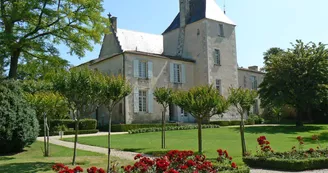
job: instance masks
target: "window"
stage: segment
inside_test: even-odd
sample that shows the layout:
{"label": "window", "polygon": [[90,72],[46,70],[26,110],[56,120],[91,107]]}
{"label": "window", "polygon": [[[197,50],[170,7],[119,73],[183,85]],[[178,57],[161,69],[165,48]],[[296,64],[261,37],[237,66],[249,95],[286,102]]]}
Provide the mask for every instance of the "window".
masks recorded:
{"label": "window", "polygon": [[220,79],[216,79],[216,88],[219,92],[221,95],[221,80]]}
{"label": "window", "polygon": [[143,61],[139,61],[138,69],[139,71],[139,77],[142,78],[147,78],[147,62]]}
{"label": "window", "polygon": [[180,108],[180,115],[183,116],[185,115],[184,109]]}
{"label": "window", "polygon": [[258,104],[258,100],[257,99],[253,106],[253,114],[259,114]]}
{"label": "window", "polygon": [[220,50],[219,49],[215,49],[214,62],[215,65],[221,65],[220,56]]}
{"label": "window", "polygon": [[173,68],[174,70],[174,83],[182,83],[182,77],[181,79],[182,73],[182,71],[181,64],[174,64]]}
{"label": "window", "polygon": [[247,88],[247,78],[248,77],[244,76],[244,88]]}
{"label": "window", "polygon": [[139,90],[139,112],[147,112],[147,92],[143,90]]}
{"label": "window", "polygon": [[223,24],[219,24],[219,36],[224,37],[224,29]]}
{"label": "window", "polygon": [[252,88],[250,89],[257,90],[257,81],[256,76],[251,76],[250,81],[251,79]]}

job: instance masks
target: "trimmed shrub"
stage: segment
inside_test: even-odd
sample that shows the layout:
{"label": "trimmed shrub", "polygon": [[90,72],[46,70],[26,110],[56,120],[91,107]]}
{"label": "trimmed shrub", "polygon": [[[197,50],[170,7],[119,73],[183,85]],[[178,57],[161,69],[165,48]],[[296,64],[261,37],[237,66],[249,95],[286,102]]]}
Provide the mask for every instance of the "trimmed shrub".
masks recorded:
{"label": "trimmed shrub", "polygon": [[[70,131],[74,131],[75,129],[75,121],[71,119],[62,119],[58,120],[54,119],[55,120],[50,120],[50,129],[49,131],[50,135],[58,135],[59,128],[64,129],[64,132]],[[94,119],[81,119],[79,123],[79,130],[82,131],[87,131],[91,130],[95,131],[97,126],[97,121]],[[44,126],[40,127],[40,136],[43,136],[43,127]],[[40,122],[40,124],[43,124],[43,122]]]}
{"label": "trimmed shrub", "polygon": [[93,119],[82,119],[81,121],[80,119],[79,126],[79,130],[89,130],[96,129],[97,127],[97,120]]}
{"label": "trimmed shrub", "polygon": [[[111,132],[129,132],[127,131],[137,129],[144,128],[149,128],[158,127],[162,127],[162,125],[160,124],[112,124],[111,128]],[[97,128],[101,131],[103,131],[107,132],[108,130],[108,124],[100,126]],[[177,126],[182,126],[176,123],[169,123],[165,125],[166,127]]]}
{"label": "trimmed shrub", "polygon": [[[155,127],[151,128],[145,128],[130,130],[128,131],[130,135],[131,134],[143,133],[152,132],[157,132],[162,130],[163,129],[158,127]],[[196,129],[199,127],[196,125],[188,125],[186,126],[169,126],[165,128],[166,131],[181,130],[187,130]],[[202,125],[202,129],[213,128],[218,128],[221,126],[217,125]]]}
{"label": "trimmed shrub", "polygon": [[0,153],[3,154],[22,151],[24,147],[25,147],[33,143],[36,139],[38,135],[39,130],[39,126],[37,118],[34,110],[30,106],[25,99],[19,82],[15,81],[11,81],[1,81],[0,86],[0,149]]}
{"label": "trimmed shrub", "polygon": [[251,157],[244,157],[243,160],[247,165],[253,168],[258,168],[269,169],[285,171],[300,171],[318,169],[323,169],[328,168],[328,158],[319,158],[299,159],[285,159],[271,158]]}

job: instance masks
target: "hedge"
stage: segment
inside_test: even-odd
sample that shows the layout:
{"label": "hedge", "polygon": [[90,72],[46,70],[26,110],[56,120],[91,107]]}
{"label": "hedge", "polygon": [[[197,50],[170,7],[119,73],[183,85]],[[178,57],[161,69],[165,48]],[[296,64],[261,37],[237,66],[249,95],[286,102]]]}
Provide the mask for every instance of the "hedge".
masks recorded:
{"label": "hedge", "polygon": [[[111,128],[111,132],[128,132],[130,130],[145,128],[161,127],[163,125],[159,124],[112,124]],[[99,131],[103,131],[107,132],[108,130],[108,124],[106,125],[100,126],[98,127]],[[182,126],[176,123],[168,123],[164,126],[170,127],[175,126]]]}
{"label": "hedge", "polygon": [[[80,130],[79,129],[78,134],[90,134],[97,133],[100,131],[97,129],[94,129],[90,130]],[[75,130],[66,130],[68,131],[64,131],[64,135],[73,135],[75,134]],[[59,136],[59,132],[57,131],[53,131],[48,135],[53,136]],[[43,131],[41,134],[40,132],[40,136],[43,136]]]}
{"label": "hedge", "polygon": [[243,159],[244,163],[253,168],[257,168],[268,169],[283,171],[300,171],[309,170],[320,169],[324,169],[328,168],[328,158],[323,158],[325,157],[319,158],[299,159],[286,159],[270,158],[250,157],[244,157]]}
{"label": "hedge", "polygon": [[[131,134],[143,133],[152,132],[157,132],[162,130],[162,128],[158,127],[155,127],[151,128],[145,128],[130,130],[128,131],[130,135]],[[196,129],[199,127],[196,125],[187,125],[183,126],[171,126],[164,128],[167,130],[165,131],[180,130],[187,130]],[[217,125],[202,125],[202,129],[211,128],[218,128],[221,126]]]}
{"label": "hedge", "polygon": [[[61,119],[59,120],[50,120],[49,125],[50,123],[50,132],[49,130],[50,135],[56,134],[55,131],[57,131],[57,127],[60,126],[64,126],[68,129],[64,131],[74,131],[75,129],[75,121],[71,119]],[[79,123],[79,130],[82,131],[95,131],[97,126],[97,121],[94,119],[81,119]],[[43,122],[41,121],[39,122],[40,126],[40,131],[39,135],[42,136],[43,136],[44,131],[43,128]],[[85,134],[87,133],[82,133]]]}
{"label": "hedge", "polygon": [[[209,124],[213,124],[223,126],[227,126],[240,125],[240,122],[242,121],[235,120],[233,121],[213,121],[209,122]],[[246,121],[245,123],[247,125],[248,125]]]}

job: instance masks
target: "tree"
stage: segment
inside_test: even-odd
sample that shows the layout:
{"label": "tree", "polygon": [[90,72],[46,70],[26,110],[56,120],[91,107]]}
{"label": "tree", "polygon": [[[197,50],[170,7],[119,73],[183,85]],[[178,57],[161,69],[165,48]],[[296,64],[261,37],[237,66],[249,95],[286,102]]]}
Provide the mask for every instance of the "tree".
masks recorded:
{"label": "tree", "polygon": [[278,106],[289,105],[295,108],[297,112],[297,117],[296,126],[303,126],[302,118],[306,112],[307,112],[312,108],[317,106],[327,101],[328,93],[328,50],[323,43],[316,44],[311,42],[306,44],[297,39],[296,44],[292,44],[292,48],[278,55],[270,57],[271,61],[265,68],[266,73],[263,82],[261,83],[259,92],[261,100],[262,106]]}
{"label": "tree", "polygon": [[273,56],[276,56],[280,54],[284,53],[284,50],[280,48],[276,47],[274,47],[269,49],[263,54],[264,56],[264,64],[266,64],[266,65],[270,63],[271,62],[270,58]]}
{"label": "tree", "polygon": [[98,97],[100,104],[106,106],[106,107],[108,111],[108,122],[109,126],[108,135],[108,159],[107,172],[110,173],[110,155],[111,151],[110,146],[111,138],[110,140],[111,130],[111,119],[114,107],[124,98],[131,93],[131,87],[125,80],[122,76],[114,77],[116,76],[111,76],[102,75],[99,73],[100,74],[99,79],[101,85],[100,87],[100,91]]}
{"label": "tree", "polygon": [[184,109],[185,111],[190,113],[197,120],[198,128],[198,149],[199,153],[202,153],[202,122],[215,115],[220,115],[224,113],[228,108],[229,104],[224,97],[220,95],[219,91],[211,86],[201,86],[192,88],[188,91],[178,91],[174,94],[173,99],[173,103]]}
{"label": "tree", "polygon": [[109,31],[105,28],[109,25],[109,21],[100,15],[104,10],[102,7],[102,0],[41,0],[16,1],[0,0],[0,43],[2,46],[0,50],[1,55],[0,64],[10,63],[9,78],[16,78],[18,62],[24,58],[28,59],[32,57],[39,59],[46,59],[55,57],[59,57],[59,52],[55,45],[64,44],[70,49],[69,54],[75,54],[80,57],[84,57],[86,49],[90,51],[93,49],[92,43],[101,43],[102,35]]}
{"label": "tree", "polygon": [[63,70],[67,70],[70,66],[68,61],[57,57],[50,57],[46,59],[38,59],[34,58],[26,60],[18,65],[18,71],[17,78],[23,80],[47,80],[55,73]]}
{"label": "tree", "polygon": [[98,73],[87,68],[73,68],[69,71],[66,71],[59,73],[53,77],[53,87],[55,91],[59,93],[66,98],[70,109],[72,111],[75,122],[75,128],[74,151],[72,164],[75,165],[76,156],[77,150],[76,152],[76,148],[78,137],[78,133],[80,117],[91,110],[94,110],[97,105],[97,98],[99,95],[100,90],[99,83],[97,75]]}
{"label": "tree", "polygon": [[54,92],[37,92],[39,93],[31,94],[26,94],[26,97],[31,106],[35,109],[37,117],[38,117],[39,121],[43,119],[44,131],[44,156],[48,157],[49,155],[49,130],[50,126],[49,121],[52,119],[62,119],[66,117],[69,110],[67,104],[66,98],[65,98],[59,94]]}
{"label": "tree", "polygon": [[247,116],[252,106],[256,101],[257,96],[257,92],[254,90],[245,89],[239,88],[230,88],[229,91],[229,95],[228,99],[229,103],[236,107],[237,111],[239,114],[241,118],[240,127],[240,131],[242,147],[242,155],[245,156],[246,150],[246,146],[244,134],[244,115],[247,114]]}
{"label": "tree", "polygon": [[154,95],[155,99],[158,103],[162,105],[163,109],[162,114],[162,149],[164,149],[166,147],[165,142],[165,119],[166,111],[169,106],[172,102],[172,96],[173,92],[171,88],[166,88],[162,87],[164,88],[156,88],[155,92],[154,90]]}
{"label": "tree", "polygon": [[21,85],[20,81],[5,80],[0,81],[0,144],[0,154],[6,154],[15,152],[19,152],[23,150],[23,148],[33,143],[36,139],[38,135],[39,131],[39,124],[34,111],[25,99]]}

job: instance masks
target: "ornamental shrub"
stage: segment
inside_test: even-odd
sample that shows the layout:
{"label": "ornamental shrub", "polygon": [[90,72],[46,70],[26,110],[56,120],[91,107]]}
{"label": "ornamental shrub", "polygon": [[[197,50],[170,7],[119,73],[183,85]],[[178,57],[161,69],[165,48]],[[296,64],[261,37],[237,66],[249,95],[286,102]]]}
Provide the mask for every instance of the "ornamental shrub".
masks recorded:
{"label": "ornamental shrub", "polygon": [[26,101],[21,88],[20,83],[16,81],[7,80],[5,81],[1,81],[0,86],[0,149],[0,153],[3,154],[22,151],[24,147],[25,147],[33,143],[36,139],[38,135],[39,129],[39,125],[36,116],[35,112]]}

